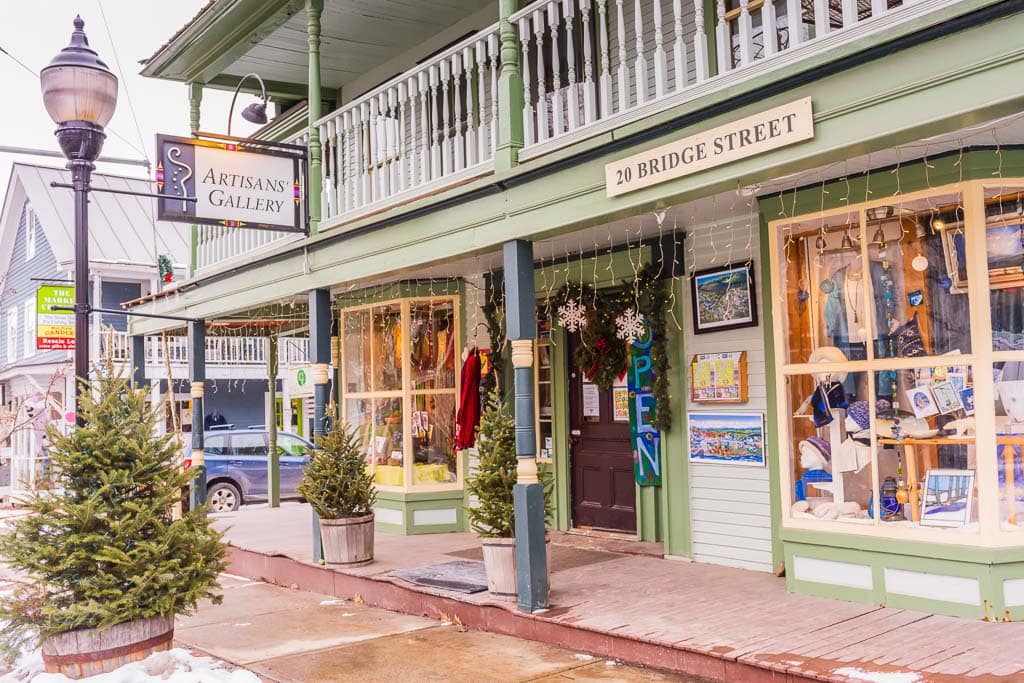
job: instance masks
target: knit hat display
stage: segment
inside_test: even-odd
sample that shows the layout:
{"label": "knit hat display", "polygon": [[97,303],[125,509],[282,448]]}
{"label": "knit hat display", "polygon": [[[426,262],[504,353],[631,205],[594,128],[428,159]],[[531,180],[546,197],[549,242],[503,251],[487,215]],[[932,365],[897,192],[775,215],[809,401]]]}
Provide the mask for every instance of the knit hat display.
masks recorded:
{"label": "knit hat display", "polygon": [[857,401],[850,403],[847,412],[847,417],[853,420],[861,430],[868,429],[870,425],[870,420],[869,407],[867,401]]}
{"label": "knit hat display", "polygon": [[829,443],[823,439],[817,436],[812,436],[805,440],[805,442],[815,447],[819,451],[820,451],[826,462],[831,462],[831,448]]}

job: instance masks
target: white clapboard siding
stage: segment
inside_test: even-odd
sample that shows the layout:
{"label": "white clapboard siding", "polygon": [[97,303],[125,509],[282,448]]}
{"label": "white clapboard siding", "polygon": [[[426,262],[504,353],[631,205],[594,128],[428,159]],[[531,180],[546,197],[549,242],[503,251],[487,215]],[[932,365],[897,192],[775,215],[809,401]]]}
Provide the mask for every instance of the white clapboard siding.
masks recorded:
{"label": "white clapboard siding", "polygon": [[[698,561],[764,571],[772,570],[770,500],[768,468],[762,467],[690,463],[689,476],[693,558]],[[706,411],[765,412],[767,394],[762,312],[758,306],[759,326],[710,334],[694,335],[690,308],[687,304],[683,323],[686,334],[684,345],[687,364],[694,354],[734,351],[747,351],[748,402],[744,404],[697,404],[687,401],[688,411]],[[731,253],[731,262],[738,265],[753,257],[759,305],[764,272],[760,259],[756,222],[751,228],[744,219],[734,225],[695,228],[688,232],[686,243],[686,263],[689,268],[697,270],[726,265]],[[682,291],[683,301],[690,302],[690,281],[686,280]]]}

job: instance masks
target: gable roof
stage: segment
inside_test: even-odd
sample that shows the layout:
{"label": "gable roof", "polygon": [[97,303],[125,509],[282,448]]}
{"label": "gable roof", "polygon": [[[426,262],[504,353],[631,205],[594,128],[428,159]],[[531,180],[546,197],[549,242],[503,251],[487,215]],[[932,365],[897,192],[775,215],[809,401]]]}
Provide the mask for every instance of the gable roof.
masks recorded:
{"label": "gable roof", "polygon": [[[156,268],[157,256],[161,254],[168,256],[176,268],[187,265],[190,249],[190,226],[156,220],[156,200],[152,198],[93,191],[89,197],[89,262]],[[20,163],[14,163],[0,218],[0,264],[8,263],[20,217],[22,203],[27,198],[33,209],[56,258],[61,267],[74,261],[74,216],[73,193],[70,189],[50,187],[52,182],[71,183],[71,173],[66,169]],[[155,191],[150,180],[94,172],[91,185],[96,188],[149,192]]]}

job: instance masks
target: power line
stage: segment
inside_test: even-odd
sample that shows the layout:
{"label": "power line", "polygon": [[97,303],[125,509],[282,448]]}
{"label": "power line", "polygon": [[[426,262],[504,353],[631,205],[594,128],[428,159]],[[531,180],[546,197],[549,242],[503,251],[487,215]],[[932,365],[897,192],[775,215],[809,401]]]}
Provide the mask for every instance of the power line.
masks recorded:
{"label": "power line", "polygon": [[[128,89],[128,83],[121,65],[117,48],[104,11],[102,1],[97,0],[97,5],[114,54],[114,58],[129,107],[130,112],[133,120],[140,144],[144,149],[146,145],[135,109],[134,104]],[[143,151],[143,155],[149,162],[149,157]]]}

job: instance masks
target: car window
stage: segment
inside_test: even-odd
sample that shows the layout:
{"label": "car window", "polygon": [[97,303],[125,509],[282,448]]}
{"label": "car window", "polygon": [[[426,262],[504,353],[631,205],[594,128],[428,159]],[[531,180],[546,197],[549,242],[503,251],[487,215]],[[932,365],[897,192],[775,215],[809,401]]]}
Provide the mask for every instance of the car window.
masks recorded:
{"label": "car window", "polygon": [[232,434],[232,451],[234,455],[241,456],[266,455],[267,451],[265,435],[261,433],[236,432]]}
{"label": "car window", "polygon": [[220,435],[216,436],[207,436],[204,440],[204,453],[208,455],[224,455],[227,451],[227,435]]}
{"label": "car window", "polygon": [[286,434],[278,434],[277,439],[278,451],[281,456],[304,456],[308,451],[308,445],[302,440],[294,436]]}

